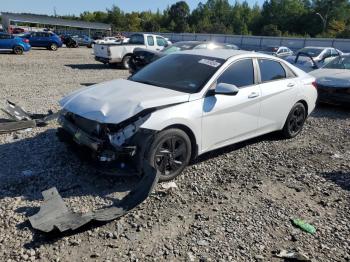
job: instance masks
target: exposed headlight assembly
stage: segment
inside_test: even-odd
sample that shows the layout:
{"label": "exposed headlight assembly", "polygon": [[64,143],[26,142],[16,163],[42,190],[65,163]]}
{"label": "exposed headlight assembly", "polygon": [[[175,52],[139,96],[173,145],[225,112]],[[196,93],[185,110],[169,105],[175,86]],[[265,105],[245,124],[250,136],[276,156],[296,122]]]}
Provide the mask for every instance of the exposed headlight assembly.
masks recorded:
{"label": "exposed headlight assembly", "polygon": [[112,133],[108,134],[109,140],[112,146],[118,148],[124,144],[126,140],[132,137],[139,129],[142,124],[147,120],[149,115],[146,116],[142,117],[141,117],[137,120],[131,124],[128,125],[122,129],[115,133]]}

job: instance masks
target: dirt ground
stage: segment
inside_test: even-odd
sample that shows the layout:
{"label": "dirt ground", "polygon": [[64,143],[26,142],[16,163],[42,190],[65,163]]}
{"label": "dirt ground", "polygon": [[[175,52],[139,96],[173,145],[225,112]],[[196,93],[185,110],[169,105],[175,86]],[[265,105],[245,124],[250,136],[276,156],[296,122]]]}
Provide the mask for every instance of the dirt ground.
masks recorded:
{"label": "dirt ground", "polygon": [[[294,139],[284,140],[277,134],[271,134],[206,154],[189,167],[175,182],[179,188],[163,193],[160,185],[144,203],[121,219],[101,225],[94,225],[69,235],[44,235],[31,229],[27,218],[37,212],[42,200],[41,191],[56,186],[68,206],[77,211],[86,212],[109,204],[135,184],[137,178],[121,178],[102,176],[76,157],[56,136],[57,123],[52,122],[47,127],[0,135],[0,261],[285,261],[273,255],[280,250],[295,251],[306,255],[313,261],[350,261],[350,111],[330,106],[323,106],[317,108],[308,121],[301,135]],[[56,52],[36,49],[22,56],[0,54],[0,98],[18,103],[31,112],[44,113],[50,109],[57,112],[59,99],[74,90],[90,84],[128,76],[128,71],[108,67],[94,61],[91,48],[72,49],[62,48]],[[292,225],[291,218],[302,218],[318,229],[313,235],[302,231]]]}

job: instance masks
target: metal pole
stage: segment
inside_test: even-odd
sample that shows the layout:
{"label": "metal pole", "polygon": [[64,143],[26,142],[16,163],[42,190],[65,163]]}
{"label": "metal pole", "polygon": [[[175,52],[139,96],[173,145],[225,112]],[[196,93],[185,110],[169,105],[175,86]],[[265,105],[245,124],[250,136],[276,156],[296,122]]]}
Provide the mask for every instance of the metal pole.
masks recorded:
{"label": "metal pole", "polygon": [[320,13],[316,13],[316,15],[318,15],[321,19],[323,23],[323,34],[326,30],[326,25],[327,21],[326,20]]}

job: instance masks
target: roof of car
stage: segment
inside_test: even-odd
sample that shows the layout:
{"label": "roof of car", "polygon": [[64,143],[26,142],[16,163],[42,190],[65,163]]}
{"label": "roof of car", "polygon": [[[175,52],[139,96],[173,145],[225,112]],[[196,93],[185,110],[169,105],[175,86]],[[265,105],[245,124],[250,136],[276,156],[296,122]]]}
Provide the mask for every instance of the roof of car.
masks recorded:
{"label": "roof of car", "polygon": [[334,48],[332,47],[326,47],[312,46],[306,46],[303,48],[309,48],[318,49],[322,50],[328,48]]}
{"label": "roof of car", "polygon": [[204,56],[216,58],[224,59],[226,60],[234,56],[248,54],[252,54],[252,52],[250,51],[239,50],[225,49],[217,49],[213,50],[203,49],[196,49],[192,50],[188,50],[180,52],[183,54],[187,54]]}

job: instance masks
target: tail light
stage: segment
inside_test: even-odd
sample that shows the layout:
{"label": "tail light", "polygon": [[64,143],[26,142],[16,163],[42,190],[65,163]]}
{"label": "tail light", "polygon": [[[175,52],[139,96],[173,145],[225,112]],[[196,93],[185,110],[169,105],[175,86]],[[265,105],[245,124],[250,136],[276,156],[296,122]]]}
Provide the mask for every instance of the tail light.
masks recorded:
{"label": "tail light", "polygon": [[25,38],[24,37],[23,42],[28,43],[29,43],[29,40]]}
{"label": "tail light", "polygon": [[317,89],[317,82],[315,81],[314,80],[311,84]]}
{"label": "tail light", "polygon": [[109,57],[111,55],[111,51],[109,46],[107,49],[107,53]]}

